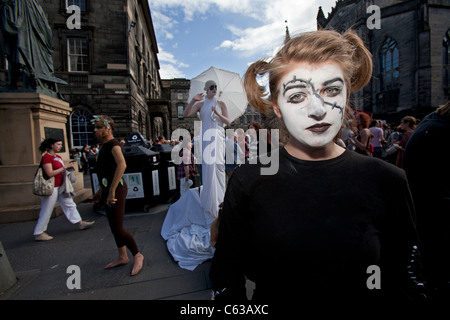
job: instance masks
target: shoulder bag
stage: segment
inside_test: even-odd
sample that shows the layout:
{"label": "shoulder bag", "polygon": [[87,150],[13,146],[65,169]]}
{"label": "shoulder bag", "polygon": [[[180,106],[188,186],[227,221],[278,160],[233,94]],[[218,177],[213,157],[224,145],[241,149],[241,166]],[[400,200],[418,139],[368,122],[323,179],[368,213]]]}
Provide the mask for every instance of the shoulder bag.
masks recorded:
{"label": "shoulder bag", "polygon": [[44,175],[46,176],[42,168],[42,160],[36,173],[33,181],[32,190],[33,194],[39,196],[48,196],[52,195],[54,189],[54,185],[55,179],[54,177],[47,178],[49,177],[44,177]]}

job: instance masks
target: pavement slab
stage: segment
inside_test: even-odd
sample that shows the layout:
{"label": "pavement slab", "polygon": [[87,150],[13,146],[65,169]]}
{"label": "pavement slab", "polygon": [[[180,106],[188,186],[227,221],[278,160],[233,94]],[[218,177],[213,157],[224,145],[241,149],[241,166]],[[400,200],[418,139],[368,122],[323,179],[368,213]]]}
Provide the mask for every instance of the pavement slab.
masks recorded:
{"label": "pavement slab", "polygon": [[[13,223],[0,225],[0,237],[10,263],[18,281],[12,288],[0,294],[0,300],[161,300],[209,300],[211,294],[209,276],[210,261],[205,262],[192,271],[180,268],[167,250],[166,243],[159,233],[168,209],[168,205],[160,205],[147,212],[126,212],[124,226],[134,237],[141,252],[145,256],[143,270],[134,277],[130,276],[133,264],[133,260],[129,251],[130,264],[105,271],[104,266],[117,258],[117,249],[106,218],[103,214],[94,211],[92,203],[79,203],[78,208],[83,220],[96,222],[91,229],[81,230],[68,222],[64,215],[51,219],[46,232],[55,238],[51,241],[39,242],[34,241],[33,232],[36,221]],[[67,282],[72,273],[67,271],[72,264],[79,267],[81,278],[81,288],[68,289]]]}

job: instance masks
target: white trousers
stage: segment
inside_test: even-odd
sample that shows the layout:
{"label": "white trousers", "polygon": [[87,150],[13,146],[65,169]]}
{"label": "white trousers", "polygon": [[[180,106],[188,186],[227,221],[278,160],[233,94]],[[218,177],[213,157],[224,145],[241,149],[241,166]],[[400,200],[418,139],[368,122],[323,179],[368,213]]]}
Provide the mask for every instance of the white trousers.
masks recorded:
{"label": "white trousers", "polygon": [[82,220],[75,203],[72,197],[68,196],[59,195],[59,187],[55,187],[52,196],[41,196],[41,208],[38,221],[34,231],[34,235],[38,235],[47,230],[47,227],[57,200],[58,201],[65,215],[69,221],[73,224],[80,222]]}

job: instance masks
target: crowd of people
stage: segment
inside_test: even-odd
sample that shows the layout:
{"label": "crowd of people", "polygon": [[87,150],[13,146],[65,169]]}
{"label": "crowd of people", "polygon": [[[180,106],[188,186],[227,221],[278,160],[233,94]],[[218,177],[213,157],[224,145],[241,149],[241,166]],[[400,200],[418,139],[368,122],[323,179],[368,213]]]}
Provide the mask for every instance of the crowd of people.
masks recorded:
{"label": "crowd of people", "polygon": [[70,150],[70,158],[76,160],[78,166],[77,166],[79,171],[85,173],[83,174],[88,174],[89,172],[89,159],[91,158],[95,158],[95,157],[98,153],[100,149],[100,145],[98,144],[94,144],[90,146],[88,144],[84,144],[82,148],[81,149],[75,148]]}
{"label": "crowd of people", "polygon": [[341,146],[361,154],[382,159],[403,169],[403,155],[405,147],[419,120],[412,116],[406,116],[401,119],[399,124],[388,124],[385,120],[375,119],[370,115],[363,111],[355,112],[354,120],[349,120],[346,126],[342,130],[339,136],[337,143]]}
{"label": "crowd of people", "polygon": [[[89,158],[95,158],[99,152],[100,148],[100,144],[96,143],[91,145],[85,143],[82,148],[74,148],[70,150],[70,158],[76,160],[77,164],[77,169],[85,174],[89,173]],[[161,135],[153,139],[152,137],[149,141],[150,146],[165,144],[169,144],[173,147],[181,142],[177,140],[173,140],[169,141],[162,135]],[[118,138],[121,147],[124,147],[126,143],[126,139],[122,138]]]}

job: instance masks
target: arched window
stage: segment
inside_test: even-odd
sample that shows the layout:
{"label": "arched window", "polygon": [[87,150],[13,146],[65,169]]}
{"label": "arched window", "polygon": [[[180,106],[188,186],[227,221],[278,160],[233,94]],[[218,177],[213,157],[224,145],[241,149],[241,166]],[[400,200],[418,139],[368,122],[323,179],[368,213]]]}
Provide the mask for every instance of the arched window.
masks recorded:
{"label": "arched window", "polygon": [[444,36],[443,41],[443,86],[448,90],[449,90],[450,84],[450,30],[449,28]]}
{"label": "arched window", "polygon": [[398,46],[396,41],[389,37],[384,41],[379,53],[380,85],[381,92],[396,89],[399,85],[399,53]]}
{"label": "arched window", "polygon": [[85,144],[91,145],[97,142],[94,132],[94,126],[90,123],[93,118],[92,114],[85,110],[77,109],[72,112],[70,119],[70,127],[72,135],[71,138],[71,146],[74,148],[81,148]]}

